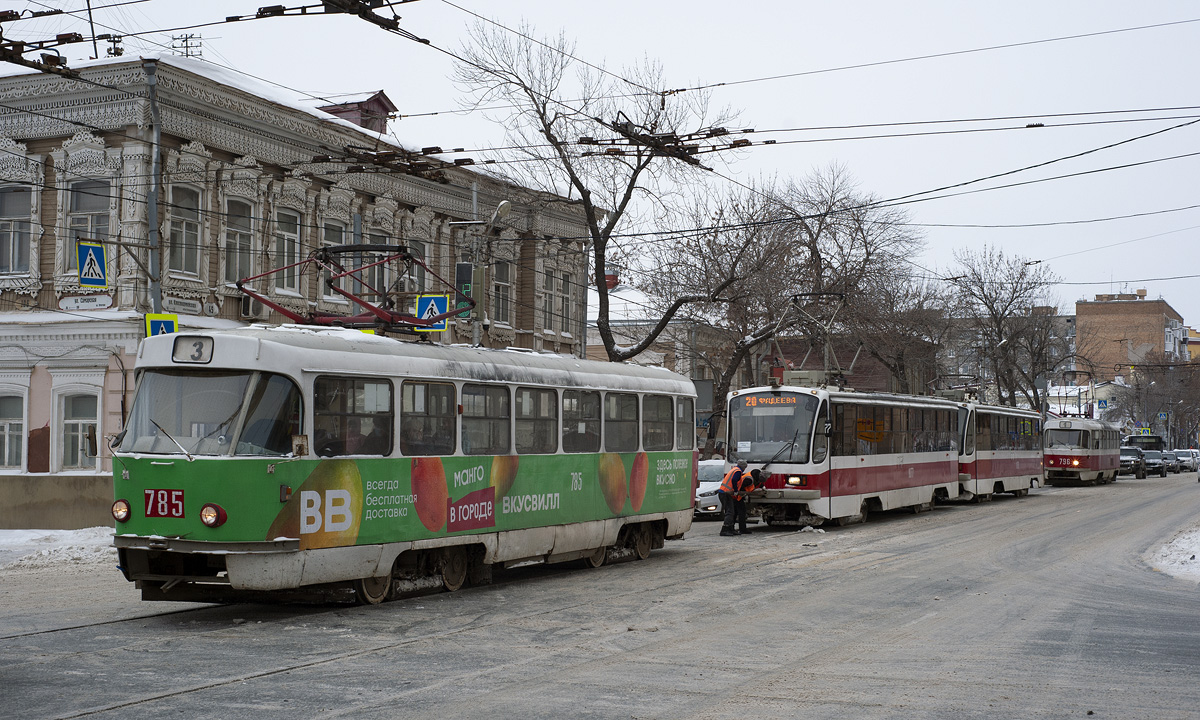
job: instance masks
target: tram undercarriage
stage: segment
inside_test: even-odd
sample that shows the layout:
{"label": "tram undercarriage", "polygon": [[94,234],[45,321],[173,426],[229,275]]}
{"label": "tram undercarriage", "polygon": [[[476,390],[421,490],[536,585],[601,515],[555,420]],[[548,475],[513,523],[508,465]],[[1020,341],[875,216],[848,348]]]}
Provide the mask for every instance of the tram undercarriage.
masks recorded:
{"label": "tram undercarriage", "polygon": [[[493,568],[578,561],[591,568],[631,559],[646,559],[652,549],[661,549],[667,539],[680,539],[690,525],[690,511],[633,518],[616,518],[607,521],[412,542],[300,550],[297,541],[243,544],[218,550],[176,539],[154,539],[155,548],[143,538],[116,536],[121,571],[141,592],[143,600],[228,603],[245,602],[323,603],[350,602],[368,604],[491,583]],[[590,537],[602,543],[581,545],[581,540]],[[384,575],[375,575],[379,568],[390,568]]]}

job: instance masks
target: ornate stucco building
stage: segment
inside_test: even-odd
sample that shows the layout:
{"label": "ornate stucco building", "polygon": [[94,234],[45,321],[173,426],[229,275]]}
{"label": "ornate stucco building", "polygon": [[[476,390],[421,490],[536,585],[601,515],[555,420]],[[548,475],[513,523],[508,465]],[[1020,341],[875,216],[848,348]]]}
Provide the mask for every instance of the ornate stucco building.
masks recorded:
{"label": "ornate stucco building", "polygon": [[[216,327],[284,319],[260,303],[248,302],[234,282],[294,263],[325,244],[401,244],[423,260],[432,272],[377,270],[373,280],[392,289],[398,304],[413,308],[417,294],[447,291],[431,274],[454,283],[456,263],[473,260],[485,268],[479,334],[483,345],[583,355],[587,253],[577,239],[587,233],[568,205],[496,181],[466,165],[437,161],[434,148],[405,147],[391,139],[197,59],[166,56],[154,59],[112,59],[78,67],[81,80],[24,71],[0,79],[0,527],[75,527],[108,522],[111,465],[103,439],[120,431],[132,396],[137,346],[146,333],[145,315],[158,309],[178,315],[179,328]],[[315,273],[283,272],[250,284],[278,305],[297,312],[359,312]],[[104,247],[103,285],[79,274],[79,241]],[[474,329],[468,320],[454,320],[445,333],[424,334],[427,342],[471,342]],[[490,229],[488,242],[477,241],[485,220],[503,199],[514,209]],[[99,458],[86,453],[89,432],[101,438]]]}

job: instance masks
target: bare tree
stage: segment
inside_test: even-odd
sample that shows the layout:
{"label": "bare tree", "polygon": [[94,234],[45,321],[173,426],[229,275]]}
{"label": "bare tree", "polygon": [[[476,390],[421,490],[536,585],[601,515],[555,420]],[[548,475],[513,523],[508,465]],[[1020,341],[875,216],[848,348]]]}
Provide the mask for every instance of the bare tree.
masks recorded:
{"label": "bare tree", "polygon": [[1018,397],[1023,397],[1035,408],[1041,408],[1042,398],[1033,380],[1052,371],[1068,357],[1062,345],[1051,342],[1055,334],[1052,318],[1058,315],[1057,302],[1051,299],[1049,290],[1059,279],[1043,266],[1016,256],[1006,256],[1002,250],[985,245],[980,251],[961,250],[954,253],[958,266],[952,282],[956,292],[961,326],[980,350],[981,361],[995,380],[1000,404],[1016,405]]}
{"label": "bare tree", "polygon": [[660,67],[647,61],[618,74],[574,59],[574,47],[561,36],[545,42],[532,39],[533,31],[525,25],[516,33],[479,22],[472,30],[469,44],[461,50],[454,80],[475,97],[476,107],[499,106],[509,109],[501,119],[507,129],[507,150],[498,151],[500,173],[516,185],[543,191],[542,201],[559,202],[563,198],[580,209],[589,235],[595,288],[599,296],[598,331],[610,360],[631,359],[647,349],[666,328],[679,309],[694,302],[715,302],[738,276],[737,255],[704,286],[672,298],[658,322],[646,328],[644,337],[629,345],[619,345],[610,325],[609,291],[604,281],[614,233],[638,228],[638,223],[665,217],[686,191],[707,173],[695,156],[697,151],[730,147],[718,140],[733,117],[728,111],[710,115],[707,94],[663,92]]}
{"label": "bare tree", "polygon": [[897,266],[892,274],[876,274],[869,278],[859,292],[853,293],[845,315],[844,324],[868,355],[886,367],[896,382],[898,391],[906,393],[918,393],[928,389],[917,383],[935,378],[939,375],[937,351],[949,329],[950,303],[949,294],[942,285],[913,276],[910,266]]}
{"label": "bare tree", "polygon": [[[697,303],[685,316],[695,324],[710,327],[711,336],[725,340],[696,346],[697,358],[712,369],[714,378],[714,418],[724,417],[725,395],[743,369],[752,382],[758,380],[756,358],[769,355],[767,342],[783,334],[800,334],[824,349],[834,307],[842,303],[829,303],[829,296],[845,297],[873,278],[887,277],[904,253],[913,251],[919,241],[902,223],[902,213],[876,207],[872,198],[860,194],[844,168],[832,167],[778,188],[771,182],[715,203],[721,209],[711,216],[715,229],[654,248],[648,263],[661,271],[648,274],[644,286],[651,296],[674,297],[696,293],[709,286],[726,265],[740,264],[743,276],[726,283],[716,303]],[[717,423],[712,422],[706,447],[709,452],[716,438]],[[870,301],[858,300],[864,309]]]}

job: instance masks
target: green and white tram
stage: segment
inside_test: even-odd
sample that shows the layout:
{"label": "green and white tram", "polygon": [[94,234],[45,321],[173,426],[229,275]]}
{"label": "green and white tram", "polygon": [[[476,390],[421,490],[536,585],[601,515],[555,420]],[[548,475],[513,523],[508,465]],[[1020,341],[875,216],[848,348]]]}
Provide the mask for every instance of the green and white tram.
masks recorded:
{"label": "green and white tram", "polygon": [[579,560],[594,567],[622,554],[640,558],[690,529],[696,467],[693,383],[667,370],[536,353],[414,343],[338,328],[255,326],[238,330],[193,332],[148,338],[139,349],[137,392],[126,429],[113,440],[116,544],[125,576],[139,587],[145,600],[237,600],[296,590],[353,591],[361,602],[376,603],[417,589],[459,589],[466,581],[487,582],[493,564]]}

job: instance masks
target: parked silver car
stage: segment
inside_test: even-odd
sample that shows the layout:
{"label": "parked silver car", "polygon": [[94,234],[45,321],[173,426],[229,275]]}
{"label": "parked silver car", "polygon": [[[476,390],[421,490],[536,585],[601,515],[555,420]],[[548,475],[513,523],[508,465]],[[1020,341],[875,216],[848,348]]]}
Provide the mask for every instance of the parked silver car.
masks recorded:
{"label": "parked silver car", "polygon": [[1196,471],[1198,466],[1200,451],[1188,449],[1175,449],[1174,452],[1178,458],[1180,463],[1180,467],[1182,471]]}

